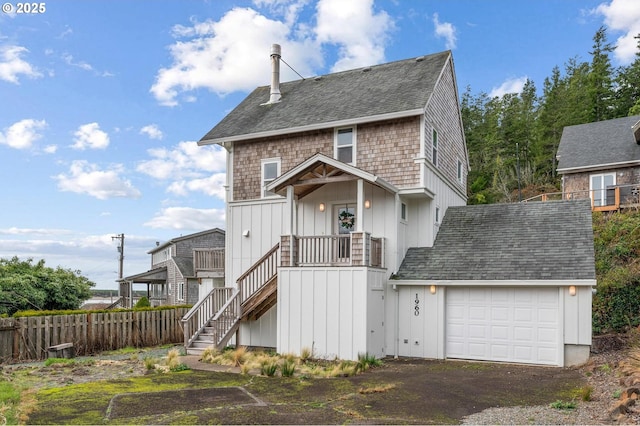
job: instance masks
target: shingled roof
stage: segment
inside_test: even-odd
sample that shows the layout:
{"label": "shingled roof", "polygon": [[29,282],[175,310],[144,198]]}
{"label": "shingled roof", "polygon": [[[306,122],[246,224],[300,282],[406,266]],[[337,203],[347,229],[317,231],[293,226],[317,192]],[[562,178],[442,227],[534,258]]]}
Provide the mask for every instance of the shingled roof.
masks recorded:
{"label": "shingled roof", "polygon": [[409,248],[395,279],[406,280],[560,280],[595,279],[594,253],[591,208],[588,200],[463,206],[448,208],[432,248]]}
{"label": "shingled roof", "polygon": [[200,140],[200,144],[220,143],[229,140],[241,140],[270,135],[293,130],[303,131],[324,125],[349,124],[370,117],[419,115],[427,104],[445,65],[451,56],[450,50],[436,54],[310,78],[280,84],[281,102],[265,105],[270,96],[270,86],[259,87],[250,94],[232,111]]}
{"label": "shingled roof", "polygon": [[558,173],[565,173],[575,169],[588,168],[586,169],[603,168],[621,163],[627,163],[640,162],[640,145],[636,143],[632,127],[640,120],[640,115],[627,117],[585,124],[564,127],[557,155],[558,161]]}

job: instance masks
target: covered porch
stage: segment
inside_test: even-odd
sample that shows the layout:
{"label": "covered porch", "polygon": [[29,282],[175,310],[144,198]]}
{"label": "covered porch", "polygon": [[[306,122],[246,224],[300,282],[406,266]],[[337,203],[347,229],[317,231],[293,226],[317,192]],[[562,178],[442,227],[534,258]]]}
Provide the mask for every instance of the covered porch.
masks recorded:
{"label": "covered porch", "polygon": [[135,296],[134,289],[134,285],[146,284],[146,296],[153,307],[163,305],[167,299],[167,267],[155,268],[146,272],[126,277],[119,281],[120,285],[121,306],[127,308],[132,308],[139,298]]}
{"label": "covered porch", "polygon": [[[375,233],[374,229],[384,229],[380,219],[391,212],[395,217],[400,206],[398,191],[394,186],[372,174],[322,154],[317,153],[266,185],[266,190],[285,197],[283,231],[280,240],[280,267],[361,266],[385,268],[385,237],[383,232]],[[384,195],[372,201],[375,193]],[[378,209],[377,215],[372,212],[374,208]]]}

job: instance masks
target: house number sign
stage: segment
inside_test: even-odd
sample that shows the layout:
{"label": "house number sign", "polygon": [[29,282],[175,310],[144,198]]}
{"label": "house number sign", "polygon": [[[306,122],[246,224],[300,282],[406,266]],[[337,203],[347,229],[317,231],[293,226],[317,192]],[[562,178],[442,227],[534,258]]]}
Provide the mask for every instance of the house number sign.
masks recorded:
{"label": "house number sign", "polygon": [[419,304],[420,302],[417,292],[415,298],[414,312],[414,316],[419,316],[420,314],[420,308]]}

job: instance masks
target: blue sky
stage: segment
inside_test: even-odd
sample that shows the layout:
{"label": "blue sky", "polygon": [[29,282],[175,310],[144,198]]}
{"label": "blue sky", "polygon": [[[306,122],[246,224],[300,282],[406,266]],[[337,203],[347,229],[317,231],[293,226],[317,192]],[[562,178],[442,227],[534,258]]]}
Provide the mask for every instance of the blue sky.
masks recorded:
{"label": "blue sky", "polygon": [[[101,288],[117,288],[118,253],[112,236],[125,233],[125,276],[150,269],[149,251],[157,242],[215,227],[224,228],[224,199],[225,153],[217,147],[196,147],[196,142],[255,87],[270,84],[270,44],[282,44],[282,58],[305,77],[418,56],[452,49],[459,88],[496,95],[519,91],[527,77],[540,88],[554,66],[562,66],[571,57],[588,60],[594,34],[601,25],[607,26],[610,41],[616,45],[613,66],[632,62],[637,42],[632,37],[640,32],[640,1],[634,0],[463,0],[449,1],[297,0],[211,1],[147,0],[53,0],[44,2],[41,13],[16,13],[18,2],[4,3],[0,22],[0,257],[44,258],[47,265],[79,270]],[[298,78],[283,66],[283,81]]]}

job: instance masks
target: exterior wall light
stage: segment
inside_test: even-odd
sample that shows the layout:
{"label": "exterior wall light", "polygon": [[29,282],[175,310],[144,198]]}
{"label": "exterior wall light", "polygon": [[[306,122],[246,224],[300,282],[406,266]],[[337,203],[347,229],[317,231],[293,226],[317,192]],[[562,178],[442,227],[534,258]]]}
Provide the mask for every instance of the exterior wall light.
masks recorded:
{"label": "exterior wall light", "polygon": [[576,294],[576,286],[572,285],[570,286],[569,287],[569,293],[571,296],[575,296]]}
{"label": "exterior wall light", "polygon": [[435,294],[436,292],[436,286],[434,285],[430,285],[430,292],[431,294]]}
{"label": "exterior wall light", "polygon": [[364,205],[365,208],[368,209],[371,207],[371,203],[370,200],[365,200]]}
{"label": "exterior wall light", "polygon": [[324,203],[320,203],[319,206],[319,210],[320,212],[324,212],[326,207]]}

